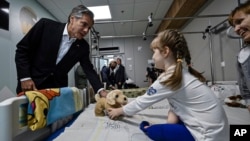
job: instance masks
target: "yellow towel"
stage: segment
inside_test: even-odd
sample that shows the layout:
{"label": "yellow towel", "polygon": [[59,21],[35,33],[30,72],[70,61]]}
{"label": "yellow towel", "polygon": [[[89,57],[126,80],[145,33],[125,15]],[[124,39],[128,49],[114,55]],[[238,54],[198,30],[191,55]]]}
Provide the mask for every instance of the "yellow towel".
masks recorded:
{"label": "yellow towel", "polygon": [[42,128],[46,126],[46,119],[49,108],[49,100],[50,100],[54,97],[59,95],[59,89],[46,89],[42,90],[32,91],[27,91],[24,93],[27,97],[29,101],[27,120],[28,118],[28,126],[32,131]]}

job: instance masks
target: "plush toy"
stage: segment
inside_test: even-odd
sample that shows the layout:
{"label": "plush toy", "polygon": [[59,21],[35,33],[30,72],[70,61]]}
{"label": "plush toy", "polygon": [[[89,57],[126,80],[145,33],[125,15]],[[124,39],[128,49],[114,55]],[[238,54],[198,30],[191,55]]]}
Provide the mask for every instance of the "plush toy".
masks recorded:
{"label": "plush toy", "polygon": [[95,109],[95,115],[98,116],[105,116],[106,114],[106,110],[109,108],[117,108],[122,107],[122,106],[127,104],[128,103],[128,99],[127,96],[125,96],[121,90],[115,89],[117,90],[112,90],[107,94],[106,98],[102,97],[101,98],[99,94],[96,94],[95,97],[96,102]]}
{"label": "plush toy", "polygon": [[248,108],[247,107],[245,101],[243,100],[241,95],[232,95],[234,96],[230,96],[226,98],[225,97],[224,103],[225,101],[225,104],[231,107]]}

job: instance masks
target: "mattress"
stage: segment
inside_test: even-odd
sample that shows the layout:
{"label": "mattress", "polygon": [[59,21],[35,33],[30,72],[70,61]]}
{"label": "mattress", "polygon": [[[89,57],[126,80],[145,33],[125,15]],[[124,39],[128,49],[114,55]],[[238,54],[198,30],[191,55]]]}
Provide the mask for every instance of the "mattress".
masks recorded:
{"label": "mattress", "polygon": [[[32,132],[25,127],[20,128],[19,125],[19,115],[20,105],[27,103],[27,99],[24,96],[20,97],[11,98],[4,102],[0,102],[0,110],[1,116],[0,120],[1,126],[0,131],[0,140],[20,140],[32,140],[34,135],[34,139],[43,138],[50,135],[53,136],[53,140],[60,141],[68,141],[73,139],[75,141],[107,141],[118,141],[116,140],[125,141],[151,141],[139,128],[139,124],[145,120],[153,124],[166,123],[167,114],[169,109],[169,105],[167,100],[163,100],[160,102],[153,105],[131,117],[123,117],[119,120],[115,121],[111,120],[107,117],[95,117],[94,112],[95,103],[89,104],[87,96],[86,91],[82,91],[81,94],[81,99],[83,99],[84,107],[84,111],[79,114],[72,124],[66,127],[54,136],[52,135],[53,129],[51,128],[44,128],[36,132]],[[224,99],[229,96],[239,94],[238,87],[234,81],[233,83],[219,83],[210,86],[213,91],[220,101],[224,108],[230,125],[249,125],[250,121],[250,116],[249,112],[246,108],[234,107],[230,107],[224,104]],[[133,100],[137,96],[144,94],[147,89],[145,88],[141,88],[137,89],[127,89],[122,92],[129,97],[129,101]]]}
{"label": "mattress", "polygon": [[[144,120],[148,121],[153,124],[166,123],[167,113],[169,109],[169,105],[167,100],[163,100],[140,112],[133,116],[129,117],[124,117],[117,121],[111,120],[107,117],[95,117],[94,112],[94,108],[95,104],[90,104],[79,116],[75,121],[70,127],[65,128],[64,132],[57,137],[54,141],[67,141],[72,139],[72,138],[76,141],[82,141],[80,140],[89,141],[117,141],[118,139],[121,141],[151,141],[139,128],[139,124]],[[238,108],[228,107],[227,105],[223,105],[229,121],[230,125],[238,124],[236,125],[242,124],[242,125],[250,123],[250,115],[247,109],[242,108]],[[129,98],[129,100],[133,100],[133,98]]]}

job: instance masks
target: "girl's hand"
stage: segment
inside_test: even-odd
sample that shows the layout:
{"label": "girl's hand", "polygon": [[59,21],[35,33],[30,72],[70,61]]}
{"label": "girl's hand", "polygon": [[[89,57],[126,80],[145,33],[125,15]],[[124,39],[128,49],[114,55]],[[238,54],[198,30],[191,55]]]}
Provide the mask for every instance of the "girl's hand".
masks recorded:
{"label": "girl's hand", "polygon": [[114,119],[118,117],[123,114],[123,109],[121,108],[109,108],[108,111],[108,115],[110,119]]}

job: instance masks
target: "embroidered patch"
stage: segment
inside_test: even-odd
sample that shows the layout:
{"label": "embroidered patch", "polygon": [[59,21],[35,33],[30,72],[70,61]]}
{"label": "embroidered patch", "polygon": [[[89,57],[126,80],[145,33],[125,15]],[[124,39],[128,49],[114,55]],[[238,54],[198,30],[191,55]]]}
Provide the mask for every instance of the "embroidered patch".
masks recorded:
{"label": "embroidered patch", "polygon": [[147,95],[152,95],[156,93],[158,91],[152,87],[150,87],[147,91]]}

